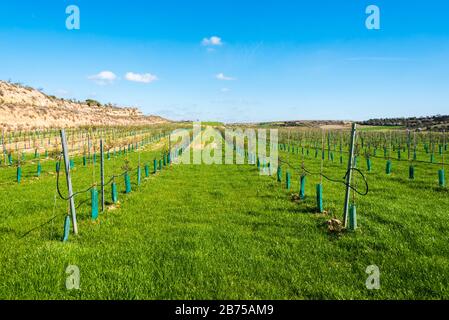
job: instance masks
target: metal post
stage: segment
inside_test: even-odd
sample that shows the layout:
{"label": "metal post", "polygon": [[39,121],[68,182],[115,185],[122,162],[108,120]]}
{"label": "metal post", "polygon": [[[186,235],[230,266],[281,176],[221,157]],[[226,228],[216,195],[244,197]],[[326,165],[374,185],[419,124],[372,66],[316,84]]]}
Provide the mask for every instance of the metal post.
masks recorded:
{"label": "metal post", "polygon": [[66,177],[67,183],[68,193],[70,206],[71,218],[72,216],[73,230],[74,234],[77,235],[78,233],[77,221],[76,217],[76,213],[74,201],[72,185],[70,174],[70,163],[69,154],[68,150],[66,137],[64,129],[63,128],[60,132],[61,140],[63,151],[64,160]]}
{"label": "metal post", "polygon": [[354,146],[356,138],[356,132],[357,124],[353,122],[352,127],[351,136],[350,151],[348,163],[348,169],[346,179],[346,190],[344,208],[344,224],[345,228],[347,226],[349,209],[350,194],[351,192],[350,184],[352,179],[352,173],[354,153]]}
{"label": "metal post", "polygon": [[105,200],[104,193],[105,195],[104,188],[104,156],[103,143],[103,139],[100,139],[100,158],[101,182],[101,209],[103,213],[104,211],[105,204]]}

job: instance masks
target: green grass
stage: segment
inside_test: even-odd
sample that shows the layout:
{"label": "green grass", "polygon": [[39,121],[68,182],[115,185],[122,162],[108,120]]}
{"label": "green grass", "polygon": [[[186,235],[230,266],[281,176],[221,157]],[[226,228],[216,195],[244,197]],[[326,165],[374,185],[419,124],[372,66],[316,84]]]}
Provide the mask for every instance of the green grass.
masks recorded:
{"label": "green grass", "polygon": [[[289,171],[293,174],[292,190],[288,191],[272,177],[260,176],[255,165],[173,165],[146,179],[128,195],[123,194],[123,179],[118,179],[120,207],[100,215],[99,222],[90,220],[88,193],[76,197],[80,233],[78,237],[71,235],[68,244],[61,241],[66,202],[58,200],[54,208],[55,186],[54,161],[42,161],[44,174],[38,179],[33,177],[34,169],[32,164],[24,168],[24,179],[21,185],[14,183],[15,171],[11,168],[0,168],[0,299],[360,299],[432,299],[449,298],[449,233],[449,191],[438,187],[437,165],[416,164],[416,181],[408,181],[408,162],[393,162],[393,174],[386,176],[384,158],[373,160],[373,173],[367,173],[371,193],[365,197],[356,197],[359,231],[338,236],[328,233],[325,223],[333,214],[341,218],[344,193],[343,185],[323,181],[325,208],[330,216],[316,214],[314,189],[320,177],[307,176],[306,201],[294,202],[290,196],[298,191],[299,172]],[[80,190],[98,179],[99,167],[93,180],[91,167],[83,168],[79,158],[73,174],[75,190]],[[73,264],[79,266],[81,274],[81,290],[69,291],[65,289],[66,267]],[[372,264],[379,266],[381,274],[381,290],[366,290],[366,267]],[[345,165],[325,160],[324,173],[340,179],[345,173]],[[106,174],[122,172],[123,156],[106,162]],[[147,150],[140,153],[142,162],[149,162],[151,172],[153,157],[160,157],[160,150]],[[311,155],[304,162],[311,171],[319,171],[320,162]],[[282,157],[296,165],[300,163],[299,155],[283,153]],[[132,166],[137,165],[137,152],[128,155]],[[54,220],[35,230],[55,215]],[[364,162],[360,159],[360,167],[365,168]],[[133,171],[133,183],[137,180]]]}

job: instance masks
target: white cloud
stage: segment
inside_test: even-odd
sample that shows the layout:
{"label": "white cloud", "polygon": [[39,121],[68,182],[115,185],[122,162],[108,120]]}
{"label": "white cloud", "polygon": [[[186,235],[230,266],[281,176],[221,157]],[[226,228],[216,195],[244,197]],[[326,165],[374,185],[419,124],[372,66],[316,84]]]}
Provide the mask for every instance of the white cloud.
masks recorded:
{"label": "white cloud", "polygon": [[236,79],[232,77],[226,76],[222,73],[220,73],[216,75],[216,79],[226,81],[231,81],[236,80]]}
{"label": "white cloud", "polygon": [[223,45],[222,39],[220,37],[216,36],[213,36],[209,38],[204,38],[202,41],[202,45],[205,46],[219,46]]}
{"label": "white cloud", "polygon": [[103,71],[95,75],[89,76],[88,79],[91,80],[95,81],[97,84],[102,85],[110,84],[114,82],[117,78],[117,77],[113,72],[109,71]]}
{"label": "white cloud", "polygon": [[125,76],[126,80],[134,82],[146,83],[150,83],[155,81],[158,80],[158,77],[149,73],[143,74],[139,74],[131,72],[128,72]]}

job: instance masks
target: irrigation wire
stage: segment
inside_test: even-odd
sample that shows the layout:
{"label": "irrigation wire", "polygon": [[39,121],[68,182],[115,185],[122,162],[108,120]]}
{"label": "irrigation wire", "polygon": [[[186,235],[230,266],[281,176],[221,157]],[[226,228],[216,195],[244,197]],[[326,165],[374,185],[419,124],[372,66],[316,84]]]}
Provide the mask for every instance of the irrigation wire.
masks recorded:
{"label": "irrigation wire", "polygon": [[[369,191],[369,186],[366,177],[363,172],[359,169],[355,167],[354,167],[347,171],[342,179],[343,179],[343,181],[329,177],[323,173],[319,173],[309,170],[303,165],[299,168],[280,158],[279,157],[279,162],[284,164],[297,171],[302,171],[310,175],[320,176],[320,177],[325,179],[333,183],[340,183],[350,188],[355,192],[362,196],[364,196],[368,195]],[[361,176],[365,185],[365,192],[361,192],[355,187],[350,184],[347,184],[345,181],[348,175],[351,170],[359,173]]]}

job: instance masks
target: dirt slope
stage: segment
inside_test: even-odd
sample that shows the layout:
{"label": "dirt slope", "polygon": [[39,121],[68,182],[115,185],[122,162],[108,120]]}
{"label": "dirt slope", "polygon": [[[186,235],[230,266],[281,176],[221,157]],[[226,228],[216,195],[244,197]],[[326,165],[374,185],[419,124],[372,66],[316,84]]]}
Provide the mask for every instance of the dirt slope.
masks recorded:
{"label": "dirt slope", "polygon": [[32,88],[6,82],[0,80],[0,127],[10,130],[28,130],[38,128],[50,128],[69,127],[92,126],[116,126],[139,125],[148,125],[168,122],[169,121],[157,116],[145,116],[138,108],[123,108],[112,106],[100,106],[66,100],[48,96],[39,91]]}

